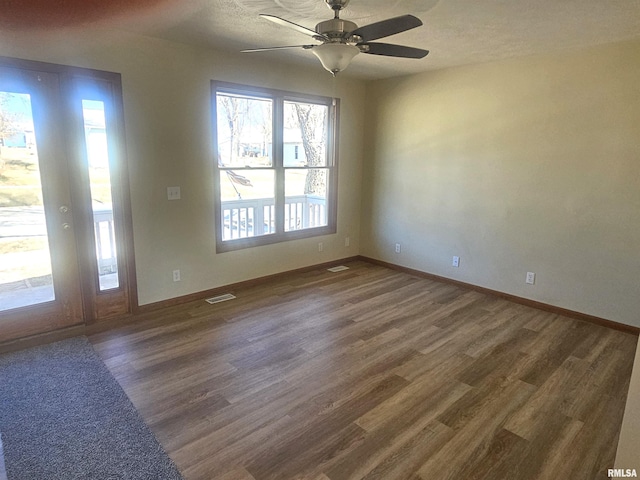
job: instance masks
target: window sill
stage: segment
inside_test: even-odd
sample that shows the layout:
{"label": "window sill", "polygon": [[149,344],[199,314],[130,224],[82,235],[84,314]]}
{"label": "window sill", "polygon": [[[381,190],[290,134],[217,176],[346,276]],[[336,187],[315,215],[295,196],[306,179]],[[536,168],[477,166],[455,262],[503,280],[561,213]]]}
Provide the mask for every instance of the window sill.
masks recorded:
{"label": "window sill", "polygon": [[322,227],[292,231],[279,234],[271,234],[254,237],[241,238],[223,241],[218,239],[216,246],[216,253],[222,253],[261,246],[302,239],[326,235],[335,234],[337,229],[331,226],[326,226]]}

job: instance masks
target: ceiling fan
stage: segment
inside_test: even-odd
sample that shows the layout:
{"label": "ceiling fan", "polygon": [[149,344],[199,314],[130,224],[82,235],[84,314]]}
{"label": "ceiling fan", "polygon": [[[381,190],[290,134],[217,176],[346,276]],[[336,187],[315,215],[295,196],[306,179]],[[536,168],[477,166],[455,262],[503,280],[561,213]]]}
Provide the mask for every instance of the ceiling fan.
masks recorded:
{"label": "ceiling fan", "polygon": [[409,30],[422,25],[420,19],[411,15],[404,15],[385,20],[361,27],[352,22],[339,18],[339,12],[347,6],[350,0],[324,0],[328,7],[334,11],[334,18],[317,24],[313,30],[273,15],[261,14],[260,16],[275,23],[311,37],[321,44],[315,44],[270,47],[244,50],[241,52],[258,52],[283,49],[293,49],[300,48],[311,51],[318,57],[324,68],[334,75],[345,69],[358,53],[417,59],[425,57],[430,51],[412,47],[371,41]]}

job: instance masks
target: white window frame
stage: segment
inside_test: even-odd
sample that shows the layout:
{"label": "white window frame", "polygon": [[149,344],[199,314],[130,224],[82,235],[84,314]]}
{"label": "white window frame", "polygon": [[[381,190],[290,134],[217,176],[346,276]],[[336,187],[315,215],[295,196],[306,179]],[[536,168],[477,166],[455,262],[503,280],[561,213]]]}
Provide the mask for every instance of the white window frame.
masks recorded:
{"label": "white window frame", "polygon": [[[339,99],[243,85],[212,80],[211,85],[212,130],[213,148],[216,253],[221,253],[235,250],[336,233],[337,229],[337,204],[338,170],[337,166],[338,148],[337,134],[339,126]],[[217,93],[229,94],[268,99],[273,102],[272,153],[272,165],[263,169],[273,170],[275,179],[275,233],[223,240],[223,221],[221,192],[219,187],[221,177],[228,168],[221,167],[218,162]],[[320,167],[285,167],[283,157],[284,103],[288,101],[326,105],[329,113],[327,139],[327,165]],[[328,171],[326,208],[327,222],[324,226],[285,231],[285,172],[294,168],[322,168]],[[235,172],[242,174],[243,169],[233,168]]]}

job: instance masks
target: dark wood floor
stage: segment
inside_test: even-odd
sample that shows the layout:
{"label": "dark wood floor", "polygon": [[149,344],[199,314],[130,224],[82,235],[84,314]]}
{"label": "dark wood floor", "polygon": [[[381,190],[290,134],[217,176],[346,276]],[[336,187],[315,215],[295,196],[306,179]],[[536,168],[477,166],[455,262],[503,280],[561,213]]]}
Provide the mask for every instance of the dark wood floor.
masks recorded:
{"label": "dark wood floor", "polygon": [[148,315],[136,324],[93,335],[90,340],[187,479],[259,480],[268,479],[457,479],[525,480],[530,479],[607,479],[606,469],[613,466],[637,337],[510,302],[503,299],[355,261],[346,272],[334,273],[320,270],[236,292],[238,299],[213,306],[201,301]]}

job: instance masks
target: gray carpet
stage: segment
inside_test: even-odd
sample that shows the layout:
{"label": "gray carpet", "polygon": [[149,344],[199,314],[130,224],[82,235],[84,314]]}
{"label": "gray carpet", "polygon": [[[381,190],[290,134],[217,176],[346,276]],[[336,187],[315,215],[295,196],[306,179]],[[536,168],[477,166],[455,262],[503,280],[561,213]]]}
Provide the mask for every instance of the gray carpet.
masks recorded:
{"label": "gray carpet", "polygon": [[85,336],[0,356],[0,431],[8,480],[90,479],[95,480],[182,479],[181,475],[137,412],[127,396],[95,352]]}

